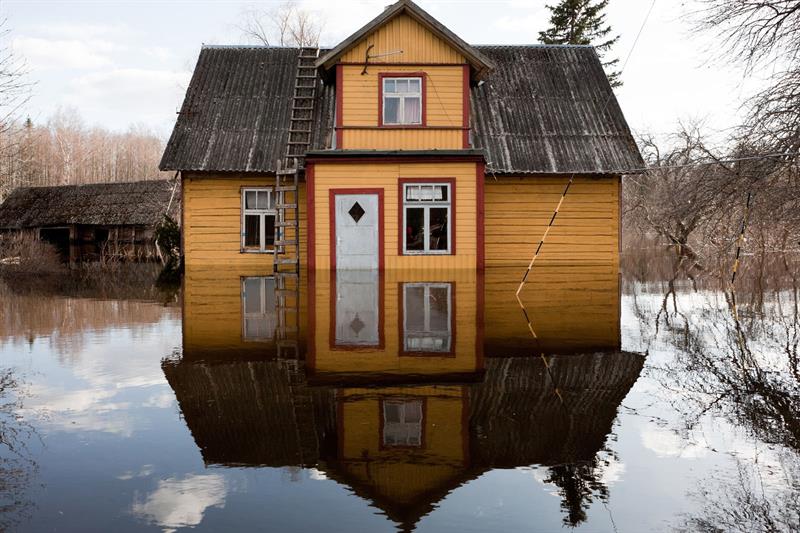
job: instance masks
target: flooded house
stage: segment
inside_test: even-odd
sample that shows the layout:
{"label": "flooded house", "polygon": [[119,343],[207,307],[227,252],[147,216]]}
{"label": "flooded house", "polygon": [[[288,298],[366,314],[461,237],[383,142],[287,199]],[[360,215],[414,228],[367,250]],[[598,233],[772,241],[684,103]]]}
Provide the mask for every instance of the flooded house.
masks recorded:
{"label": "flooded house", "polygon": [[338,270],[461,268],[479,270],[487,266],[527,266],[570,178],[575,179],[539,260],[551,264],[575,264],[619,268],[621,175],[641,169],[642,159],[595,50],[591,46],[470,45],[411,1],[400,0],[332,49],[243,46],[203,46],[160,169],[180,172],[184,200],[183,241],[187,269],[223,264],[263,271]]}
{"label": "flooded house", "polygon": [[33,238],[53,244],[64,261],[95,261],[100,259],[133,260],[151,260],[157,257],[154,234],[156,225],[167,215],[177,219],[180,211],[180,188],[174,180],[147,180],[134,182],[17,188],[0,206],[0,234],[28,234]]}

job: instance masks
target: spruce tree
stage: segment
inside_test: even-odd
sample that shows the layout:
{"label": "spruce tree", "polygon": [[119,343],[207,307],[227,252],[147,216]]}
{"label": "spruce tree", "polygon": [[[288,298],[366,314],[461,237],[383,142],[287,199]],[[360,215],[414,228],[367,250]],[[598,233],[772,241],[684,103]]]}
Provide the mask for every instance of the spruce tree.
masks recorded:
{"label": "spruce tree", "polygon": [[[558,44],[593,45],[602,59],[606,52],[619,40],[619,36],[608,37],[612,30],[610,26],[606,24],[604,11],[608,4],[609,0],[560,0],[555,6],[546,5],[550,13],[550,27],[546,30],[539,33],[539,41],[544,44]],[[603,61],[603,66],[613,87],[621,87],[620,72],[616,69],[619,59]]]}

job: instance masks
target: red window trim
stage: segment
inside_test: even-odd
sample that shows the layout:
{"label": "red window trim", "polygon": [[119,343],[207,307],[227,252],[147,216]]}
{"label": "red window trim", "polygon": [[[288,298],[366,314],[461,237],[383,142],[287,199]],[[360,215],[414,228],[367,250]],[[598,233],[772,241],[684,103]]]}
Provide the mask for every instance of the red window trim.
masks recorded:
{"label": "red window trim", "polygon": [[[378,441],[380,450],[404,449],[409,450],[413,450],[426,449],[426,445],[427,405],[427,397],[421,396],[409,396],[401,397],[381,398],[379,402],[379,432]],[[385,424],[384,415],[384,403],[403,401],[422,401],[422,407],[421,432],[420,442],[420,446],[406,445],[392,445],[388,446],[384,444],[384,428]]]}
{"label": "red window trim", "polygon": [[[398,324],[399,338],[399,356],[424,357],[455,357],[455,348],[457,336],[456,331],[456,283],[453,281],[433,281],[429,282],[423,281],[420,282],[415,281],[411,282],[402,282],[398,283],[398,300],[399,320]],[[417,285],[427,283],[441,285],[450,284],[450,312],[451,310],[450,323],[451,340],[449,352],[428,352],[406,351],[404,339],[405,333],[405,329],[404,289],[406,285]]]}
{"label": "red window trim", "polygon": [[[381,72],[378,76],[379,80],[378,85],[378,127],[382,128],[405,129],[417,129],[427,127],[427,77],[425,72]],[[385,78],[412,78],[417,77],[421,78],[421,124],[417,125],[408,125],[398,124],[384,125],[383,120],[383,87]]]}
{"label": "red window trim", "polygon": [[379,221],[378,234],[378,271],[384,272],[385,258],[384,235],[385,231],[384,218],[384,188],[336,188],[334,189],[329,189],[329,245],[330,269],[336,271],[336,253],[335,244],[336,240],[335,225],[335,196],[338,194],[378,194],[378,215]]}
{"label": "red window trim", "polygon": [[[398,183],[398,256],[420,256],[424,257],[456,255],[456,178],[399,178]],[[405,254],[404,245],[405,230],[403,221],[404,219],[404,185],[413,183],[450,184],[450,250],[448,254]]]}

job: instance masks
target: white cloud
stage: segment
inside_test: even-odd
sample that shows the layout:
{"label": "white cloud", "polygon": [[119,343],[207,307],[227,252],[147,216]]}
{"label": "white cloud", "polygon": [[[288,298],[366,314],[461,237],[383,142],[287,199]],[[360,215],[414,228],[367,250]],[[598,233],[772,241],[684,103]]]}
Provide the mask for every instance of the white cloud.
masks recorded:
{"label": "white cloud", "polygon": [[13,40],[12,46],[15,52],[25,59],[34,70],[59,69],[80,69],[85,70],[102,68],[112,65],[112,60],[109,54],[119,47],[108,41],[67,40],[32,37],[21,37]]}
{"label": "white cloud", "polygon": [[216,474],[199,475],[191,474],[181,479],[177,478],[169,478],[158,483],[158,488],[140,501],[137,497],[132,506],[131,512],[141,519],[158,525],[166,530],[172,530],[183,527],[193,527],[200,524],[207,509],[213,507],[224,507],[227,490],[225,479],[222,475]]}
{"label": "white cloud", "polygon": [[641,434],[642,443],[644,447],[652,451],[660,457],[691,458],[696,458],[705,457],[709,452],[709,445],[705,440],[693,442],[682,438],[676,433],[668,429],[658,427],[651,425],[647,425],[643,430]]}

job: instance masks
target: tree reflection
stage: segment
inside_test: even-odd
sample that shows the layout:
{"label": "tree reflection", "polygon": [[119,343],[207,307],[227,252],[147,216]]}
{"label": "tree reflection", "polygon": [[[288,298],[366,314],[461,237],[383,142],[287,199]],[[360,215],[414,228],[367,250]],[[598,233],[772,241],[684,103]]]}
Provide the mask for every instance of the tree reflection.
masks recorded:
{"label": "tree reflection", "polygon": [[596,499],[607,503],[609,496],[608,487],[601,481],[602,471],[599,458],[595,456],[591,461],[584,463],[576,463],[560,465],[549,468],[549,477],[544,481],[554,484],[559,488],[562,497],[561,508],[565,515],[563,521],[566,526],[576,527],[587,520],[587,511]]}
{"label": "tree reflection", "polygon": [[30,482],[37,469],[37,465],[30,456],[27,443],[35,436],[35,430],[21,417],[22,401],[23,395],[19,381],[12,370],[0,368],[0,531],[6,531],[19,524],[31,516],[35,504],[27,496]]}
{"label": "tree reflection", "polygon": [[[798,346],[800,342],[800,295],[789,259],[783,258],[784,268],[775,268],[781,261],[766,262],[762,256],[743,279],[737,279],[737,287],[730,287],[727,276],[718,280],[708,275],[689,291],[675,291],[675,282],[680,273],[667,284],[666,293],[673,303],[668,306],[666,296],[657,310],[635,305],[635,314],[654,325],[656,339],[668,342],[672,358],[657,367],[654,376],[667,392],[670,403],[680,416],[681,431],[686,434],[703,430],[709,417],[721,417],[746,433],[756,449],[767,447],[769,459],[761,458],[747,462],[736,455],[737,475],[730,479],[716,477],[690,495],[701,504],[701,511],[687,518],[679,529],[694,531],[790,531],[800,523],[800,371],[798,364]],[[666,324],[667,328],[659,335],[659,324]],[[776,466],[765,466],[771,460]]]}

